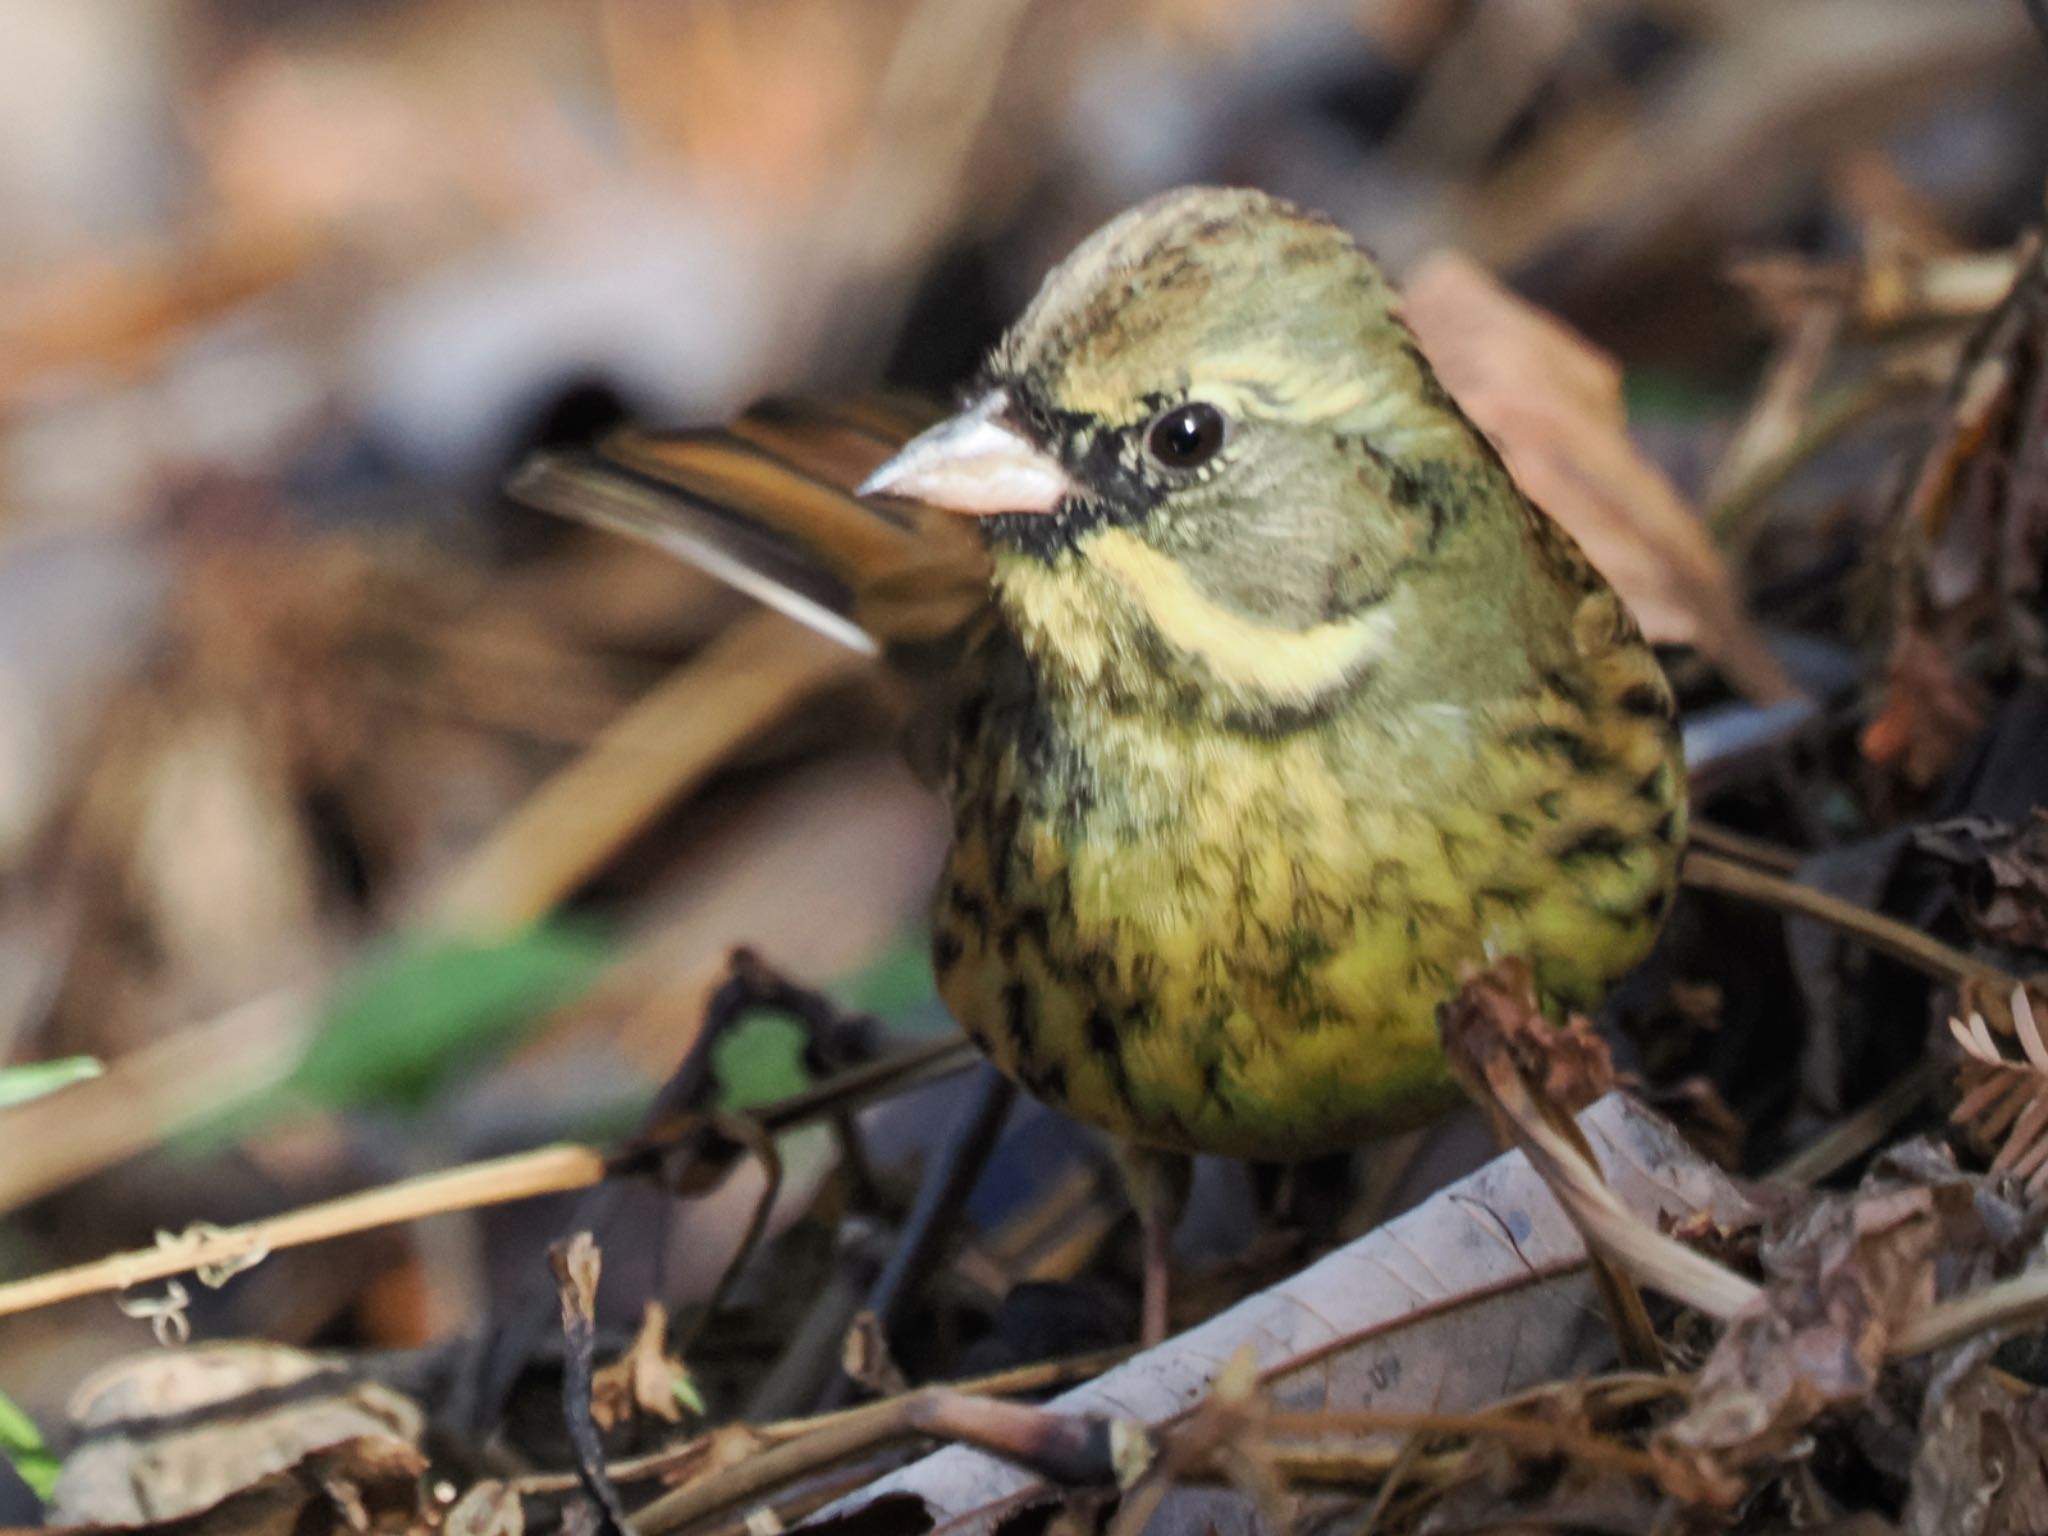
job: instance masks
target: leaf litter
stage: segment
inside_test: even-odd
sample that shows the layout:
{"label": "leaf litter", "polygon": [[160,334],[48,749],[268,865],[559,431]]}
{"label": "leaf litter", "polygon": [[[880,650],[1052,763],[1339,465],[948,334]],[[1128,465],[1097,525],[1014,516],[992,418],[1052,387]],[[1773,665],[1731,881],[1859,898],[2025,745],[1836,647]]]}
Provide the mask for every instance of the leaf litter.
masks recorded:
{"label": "leaf litter", "polygon": [[[1168,24],[1156,9],[761,4],[501,20],[435,0],[372,29],[222,19],[215,75],[180,85],[199,210],[170,213],[159,240],[0,285],[9,465],[66,467],[10,484],[0,521],[85,504],[164,573],[161,614],[83,625],[112,696],[61,769],[27,730],[0,742],[12,863],[0,871],[1,952],[34,960],[0,1017],[8,1082],[69,1087],[0,1109],[9,1264],[117,1301],[200,1342],[123,1363],[66,1424],[59,1392],[145,1336],[103,1297],[11,1321],[0,1374],[54,1432],[0,1437],[40,1482],[61,1457],[52,1521],[179,1533],[654,1531],[1459,1529],[2030,1531],[2048,1528],[2040,1193],[2048,1179],[2048,1054],[2024,980],[2048,953],[2041,819],[2048,699],[2040,578],[2048,483],[2038,165],[2005,168],[2006,203],[1928,173],[1921,105],[1951,146],[1972,112],[2030,143],[2040,123],[1989,88],[2031,67],[2023,8],[1862,1],[1746,17],[1637,3],[1576,13],[1508,68],[1496,21],[1434,4],[1358,8],[1355,33],[1417,91],[1386,137],[1328,149],[1401,95],[1351,78],[1310,115],[1268,103],[1304,6]],[[512,528],[446,552],[358,533],[381,456],[465,441],[422,401],[472,400],[502,425],[547,396],[502,294],[568,318],[598,306],[547,265],[627,231],[602,280],[633,300],[633,357],[540,410],[539,441],[613,394],[717,415],[763,384],[883,356],[923,325],[920,271],[945,249],[992,298],[1059,228],[1106,212],[1035,173],[1055,144],[1157,141],[1057,114],[1133,110],[1132,60],[1233,116],[1175,137],[1184,177],[1277,177],[1387,233],[1419,340],[1522,483],[1612,577],[1672,665],[1711,849],[1619,1021],[1657,1020],[1654,1061],[1536,1010],[1511,956],[1473,978],[1443,1021],[1479,1117],[1346,1168],[1198,1169],[1177,1261],[1202,1321],[1133,1357],[1128,1213],[1093,1144],[1029,1106],[1010,1113],[912,1043],[945,1026],[922,979],[861,1026],[785,988],[769,999],[805,1028],[730,1031],[703,1018],[737,940],[819,977],[923,948],[914,917],[936,834],[895,809],[879,773],[901,702],[837,654],[630,551]],[[318,1091],[211,1150],[182,1132],[281,1082]],[[1635,371],[1673,358],[1708,385],[1673,412]],[[615,950],[526,924],[565,905],[605,918]],[[717,360],[664,326],[680,309],[733,321]],[[1643,1107],[1640,1094],[1697,1110],[1718,1161]],[[575,1232],[567,1311],[536,1256]],[[38,674],[0,630],[0,702]],[[335,369],[313,334],[354,336],[361,367]],[[640,253],[724,249],[681,277]],[[221,390],[222,352],[276,388]],[[61,252],[65,218],[15,221]],[[618,142],[587,136],[593,89]],[[1794,1149],[1799,1179],[1755,1180]]]}

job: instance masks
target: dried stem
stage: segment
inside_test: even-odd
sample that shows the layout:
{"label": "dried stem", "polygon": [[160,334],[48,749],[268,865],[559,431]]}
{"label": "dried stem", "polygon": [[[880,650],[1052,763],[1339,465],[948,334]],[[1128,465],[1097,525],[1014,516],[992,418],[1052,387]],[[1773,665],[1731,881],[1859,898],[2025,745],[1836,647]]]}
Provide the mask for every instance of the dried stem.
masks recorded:
{"label": "dried stem", "polygon": [[196,1226],[183,1236],[168,1235],[157,1245],[0,1285],[0,1317],[94,1294],[119,1291],[193,1270],[225,1272],[246,1267],[264,1255],[443,1213],[474,1209],[590,1186],[606,1176],[605,1154],[585,1145],[561,1144],[393,1183],[377,1189],[300,1208],[280,1216],[225,1229]]}
{"label": "dried stem", "polygon": [[1545,1118],[1512,1062],[1500,1060],[1486,1065],[1486,1085],[1515,1130],[1517,1143],[1542,1176],[1591,1247],[1653,1289],[1722,1321],[1732,1318],[1762,1294],[1755,1284],[1645,1223],[1622,1203],[1581,1149],[1570,1144]]}
{"label": "dried stem", "polygon": [[1934,1062],[1925,1059],[1908,1070],[1875,1097],[1830,1128],[1826,1134],[1778,1164],[1765,1175],[1768,1181],[1801,1187],[1818,1183],[1879,1145],[1905,1117],[1929,1095],[1939,1079]]}
{"label": "dried stem", "polygon": [[2013,975],[1897,920],[1774,873],[1694,847],[1687,850],[1682,867],[1682,880],[1695,888],[1717,891],[1821,922],[1937,980],[1959,985],[1972,984],[2005,996],[2020,982]]}
{"label": "dried stem", "polygon": [[[591,1186],[616,1173],[658,1166],[661,1152],[716,1126],[702,1116],[681,1118],[662,1128],[661,1147],[641,1142],[622,1157],[585,1145],[564,1143],[407,1180],[231,1228],[194,1227],[184,1238],[0,1285],[0,1317],[85,1296],[121,1290],[190,1271],[232,1273],[271,1253],[449,1212],[474,1209]],[[971,1049],[963,1042],[943,1041],[847,1072],[831,1082],[751,1112],[745,1119],[763,1135],[772,1135],[842,1109],[847,1103],[968,1065]]]}
{"label": "dried stem", "polygon": [[1707,512],[1708,527],[1722,545],[1745,546],[1756,534],[1756,522],[1772,495],[1812,459],[1860,425],[1894,407],[1931,392],[1936,384],[1923,370],[1887,370],[1822,400],[1784,450],[1747,467]]}
{"label": "dried stem", "polygon": [[1887,1352],[1895,1357],[1939,1349],[1993,1328],[2011,1328],[2036,1324],[2048,1316],[2048,1266],[2041,1266],[1935,1305],[1907,1327],[1892,1335]]}

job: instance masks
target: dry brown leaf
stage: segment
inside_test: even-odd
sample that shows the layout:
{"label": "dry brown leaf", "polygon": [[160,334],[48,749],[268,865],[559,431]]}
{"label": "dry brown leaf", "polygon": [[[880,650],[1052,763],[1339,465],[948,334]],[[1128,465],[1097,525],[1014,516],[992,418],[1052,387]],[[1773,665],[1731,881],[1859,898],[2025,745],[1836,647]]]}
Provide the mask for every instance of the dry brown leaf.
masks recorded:
{"label": "dry brown leaf", "polygon": [[425,1458],[415,1449],[382,1438],[345,1441],[312,1451],[288,1467],[241,1486],[214,1505],[194,1513],[122,1527],[93,1526],[62,1528],[78,1536],[116,1530],[159,1536],[412,1536],[430,1529],[424,1494]]}
{"label": "dry brown leaf", "polygon": [[443,1536],[525,1536],[525,1523],[523,1505],[519,1494],[505,1483],[494,1479],[483,1479],[472,1485],[448,1511],[442,1525]]}
{"label": "dry brown leaf", "polygon": [[1554,318],[1506,290],[1475,262],[1456,251],[1439,251],[1426,258],[1406,283],[1405,319],[1448,390],[1495,444],[1522,490],[1571,534],[1622,596],[1651,640],[1693,646],[1714,660],[1743,692],[1764,703],[1789,698],[1797,691],[1755,629],[1698,515],[1628,437],[1619,368],[1614,361]]}
{"label": "dry brown leaf", "polygon": [[1573,1115],[1615,1088],[1616,1076],[1610,1048],[1587,1019],[1574,1013],[1560,1026],[1546,1016],[1538,1002],[1533,973],[1526,959],[1510,956],[1469,978],[1451,1007],[1454,1022],[1443,1025],[1448,1030],[1477,1031],[1487,1053],[1502,1053],[1512,1060],[1525,1079],[1551,1104]]}
{"label": "dry brown leaf", "polygon": [[1925,791],[1960,761],[1976,738],[1987,711],[1990,684],[2016,669],[2037,670],[2048,658],[2048,636],[2035,613],[2048,537],[2048,393],[2042,389],[2042,348],[2048,340],[2048,256],[2035,238],[2009,294],[1971,339],[1925,453],[1891,514],[1892,603],[1881,707],[1863,735],[1863,755],[1908,791]]}
{"label": "dry brown leaf", "polygon": [[1985,942],[2003,947],[2048,952],[2048,812],[2036,807],[2022,826],[1987,817],[1958,817],[1915,830],[1914,847],[1949,864],[1960,904],[1974,934]]}
{"label": "dry brown leaf", "polygon": [[592,1374],[592,1415],[600,1428],[608,1431],[635,1418],[652,1417],[671,1424],[681,1422],[684,1396],[693,1392],[684,1362],[666,1353],[668,1318],[666,1309],[658,1300],[647,1300],[636,1336],[617,1359]]}
{"label": "dry brown leaf", "polygon": [[1922,1411],[1919,1453],[1913,1465],[1911,1490],[1898,1527],[1907,1536],[2026,1536],[2048,1530],[2048,1394],[1981,1361],[1952,1382],[1943,1381]]}
{"label": "dry brown leaf", "polygon": [[[335,1361],[278,1345],[237,1343],[152,1351],[118,1361],[90,1377],[74,1394],[69,1415],[82,1437],[63,1465],[50,1507],[53,1521],[128,1527],[192,1516],[283,1476],[312,1451],[345,1443],[364,1456],[412,1457],[424,1423],[415,1404],[378,1384],[357,1381]],[[236,1520],[218,1526],[201,1519],[206,1529],[239,1530]]]}
{"label": "dry brown leaf", "polygon": [[1919,1326],[1939,1301],[1964,1296],[2029,1261],[2041,1223],[1986,1176],[1961,1172],[1948,1148],[1922,1139],[1887,1151],[1855,1193],[1798,1196],[1766,1232],[1761,1250],[1764,1290],[1729,1326],[1698,1376],[1691,1408],[1656,1437],[1662,1451],[1731,1472],[1785,1453],[1801,1441],[1824,1410],[1858,1409],[1873,1398],[1887,1356],[1916,1348]]}
{"label": "dry brown leaf", "polygon": [[1862,1401],[1873,1391],[1894,1330],[1930,1308],[1935,1298],[1935,1257],[1940,1235],[1936,1190],[1923,1185],[1910,1185],[1822,1198],[1797,1215],[1787,1232],[1766,1244],[1762,1255],[1771,1280],[1752,1306],[1734,1319],[1702,1369],[1688,1412],[1658,1436],[1660,1445],[1675,1456],[1696,1456],[1732,1469],[1788,1452],[1823,1409]]}
{"label": "dry brown leaf", "polygon": [[1984,849],[1986,889],[1971,911],[1973,922],[1993,943],[2048,951],[2048,815],[2036,808],[2026,825]]}
{"label": "dry brown leaf", "polygon": [[1887,663],[1883,703],[1879,713],[1863,728],[1859,748],[1870,763],[1897,773],[1910,785],[1925,788],[1945,774],[1983,726],[1989,701],[1985,688],[1961,672],[1941,643],[1924,630],[1909,628],[1900,630]]}

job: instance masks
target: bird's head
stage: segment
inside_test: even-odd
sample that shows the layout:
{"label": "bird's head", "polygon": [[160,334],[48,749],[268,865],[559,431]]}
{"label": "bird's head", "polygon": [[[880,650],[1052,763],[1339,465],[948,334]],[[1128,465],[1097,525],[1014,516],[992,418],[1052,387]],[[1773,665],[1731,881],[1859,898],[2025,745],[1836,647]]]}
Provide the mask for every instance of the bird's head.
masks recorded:
{"label": "bird's head", "polygon": [[998,599],[1029,631],[1123,604],[1124,629],[1142,626],[1151,655],[1192,652],[1187,670],[1278,678],[1282,694],[1305,693],[1335,679],[1304,660],[1298,636],[1319,635],[1318,656],[1364,656],[1366,631],[1441,545],[1477,502],[1516,497],[1503,470],[1438,384],[1397,316],[1397,296],[1370,257],[1341,228],[1257,191],[1193,187],[1151,199],[1108,223],[1059,266],[993,353],[961,412],[916,438],[865,482],[863,493],[899,496],[977,517],[994,556]]}

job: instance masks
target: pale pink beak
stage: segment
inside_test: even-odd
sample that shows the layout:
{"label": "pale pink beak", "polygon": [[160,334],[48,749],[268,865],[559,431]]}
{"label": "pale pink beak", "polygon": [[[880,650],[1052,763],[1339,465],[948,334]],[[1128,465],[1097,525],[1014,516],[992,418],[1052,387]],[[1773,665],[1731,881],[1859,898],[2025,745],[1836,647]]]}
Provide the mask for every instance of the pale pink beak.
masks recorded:
{"label": "pale pink beak", "polygon": [[967,410],[917,435],[871,474],[858,488],[858,495],[896,497],[963,514],[980,516],[1002,513],[1049,513],[1079,491],[1054,458],[1031,444],[1000,419],[1010,402],[1001,390],[988,393]]}

